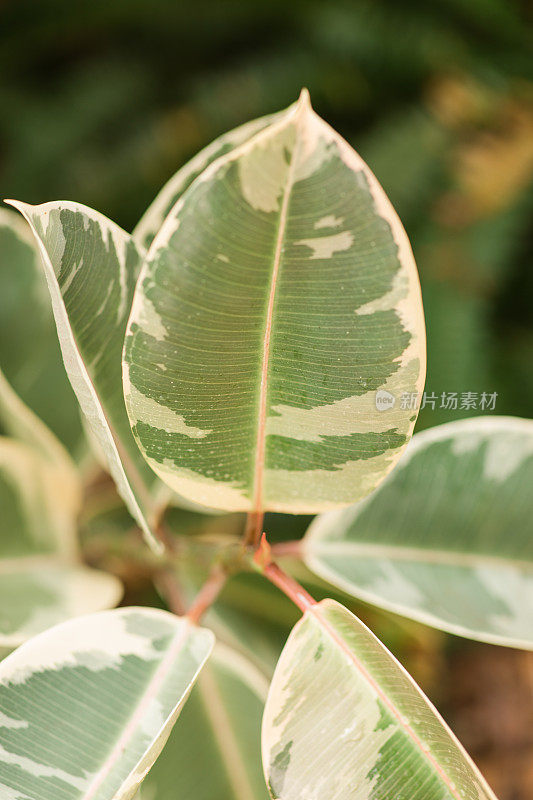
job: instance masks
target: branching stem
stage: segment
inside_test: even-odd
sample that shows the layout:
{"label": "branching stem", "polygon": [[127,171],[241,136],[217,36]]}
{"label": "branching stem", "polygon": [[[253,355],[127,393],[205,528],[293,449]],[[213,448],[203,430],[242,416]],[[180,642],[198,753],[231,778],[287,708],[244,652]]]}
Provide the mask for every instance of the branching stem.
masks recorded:
{"label": "branching stem", "polygon": [[278,564],[272,562],[262,569],[262,571],[266,578],[279,588],[290,600],[298,606],[303,613],[316,604],[314,599],[296,580],[287,574],[280,568]]}
{"label": "branching stem", "polygon": [[265,533],[263,535],[260,544],[254,555],[253,560],[254,567],[283,592],[304,613],[311,607],[317,604],[314,598],[293,578],[282,570],[280,566],[272,560],[272,550],[266,539]]}

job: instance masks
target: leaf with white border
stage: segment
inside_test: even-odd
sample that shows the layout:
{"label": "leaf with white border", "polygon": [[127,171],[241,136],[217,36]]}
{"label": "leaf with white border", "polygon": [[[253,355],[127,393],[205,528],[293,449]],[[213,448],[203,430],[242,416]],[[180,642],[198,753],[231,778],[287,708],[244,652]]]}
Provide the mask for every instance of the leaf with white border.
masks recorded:
{"label": "leaf with white border", "polygon": [[416,414],[397,403],[383,414],[376,406],[376,394],[420,391],[425,373],[425,335],[418,277],[406,234],[380,186],[366,165],[349,145],[313,112],[305,91],[299,101],[238,147],[212,161],[175,204],[152,243],[137,285],[125,345],[124,390],[133,432],[150,465],[173,490],[193,501],[225,510],[315,512],[346,505],[368,494],[393,467],[411,435]]}
{"label": "leaf with white border", "polygon": [[18,800],[130,800],[160,753],[196,679],[213,646],[213,634],[165,611],[142,608],[126,608],[82,617],[57,626],[26,643],[0,663],[0,796]]}
{"label": "leaf with white border", "polygon": [[51,627],[74,617],[115,607],[121,600],[123,589],[121,582],[110,574],[80,565],[62,563],[54,558],[30,557],[17,559],[0,559],[0,650],[5,654],[15,649],[32,637]]}
{"label": "leaf with white border", "polygon": [[140,219],[132,234],[135,240],[143,247],[148,248],[175,204],[193,181],[214,160],[231,151],[271,123],[277,115],[272,114],[246,123],[220,136],[202,150],[174,174],[163,187]]}
{"label": "leaf with white border", "polygon": [[502,645],[533,650],[533,499],[530,491],[533,480],[533,421],[509,417],[487,416],[444,424],[415,435],[398,467],[372,495],[352,507],[326,514],[313,521],[301,547],[308,568],[333,585],[358,598],[454,634]]}
{"label": "leaf with white border", "polygon": [[121,375],[121,357],[124,334],[142,254],[128,234],[104,216],[83,205],[70,202],[51,202],[36,206],[14,201],[9,201],[28,221],[39,245],[66,369],[81,407],[106,457],[110,471],[130,512],[141,527],[147,539],[154,547],[158,546],[152,530],[156,509],[157,479],[140,454],[131,433],[124,405]]}
{"label": "leaf with white border", "polygon": [[283,651],[271,685],[263,719],[263,763],[272,798],[284,800],[419,800],[497,800],[461,745],[411,677],[373,634],[357,618],[341,605],[329,599],[310,607],[294,628]]}
{"label": "leaf with white border", "polygon": [[85,451],[77,401],[67,378],[57,338],[57,334],[38,249],[32,233],[19,214],[10,209],[0,207],[0,367],[17,394],[32,411],[50,428],[74,457],[79,458]]}
{"label": "leaf with white border", "polygon": [[53,467],[56,477],[62,488],[62,503],[71,502],[72,517],[77,514],[81,506],[81,495],[82,491],[80,478],[74,463],[62,444],[50,430],[18,396],[0,369],[0,429],[1,433],[26,444],[37,452]]}

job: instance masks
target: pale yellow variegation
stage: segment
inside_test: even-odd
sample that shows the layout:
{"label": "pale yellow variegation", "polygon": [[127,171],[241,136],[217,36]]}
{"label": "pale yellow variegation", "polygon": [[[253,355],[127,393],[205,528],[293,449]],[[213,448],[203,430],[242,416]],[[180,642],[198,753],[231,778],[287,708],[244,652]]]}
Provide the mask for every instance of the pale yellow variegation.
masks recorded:
{"label": "pale yellow variegation", "polygon": [[[80,486],[68,482],[76,477],[65,466],[61,458],[58,465],[52,458],[63,454],[52,447],[49,456],[21,441],[0,436],[0,657],[17,647],[32,636],[55,624],[71,617],[112,607],[120,601],[123,591],[121,582],[112,575],[83,566],[79,561],[76,524]],[[55,444],[51,433],[36,426],[36,444],[42,433],[41,445]],[[34,421],[23,417],[23,422]]]}
{"label": "pale yellow variegation", "polygon": [[68,618],[112,607],[120,601],[123,591],[121,582],[112,575],[83,566],[80,562],[76,525],[81,506],[81,482],[74,464],[56,437],[18,397],[0,370],[0,429],[11,436],[0,436],[0,658],[32,636]]}
{"label": "pale yellow variegation", "polygon": [[395,464],[411,434],[416,415],[398,402],[383,413],[379,408],[379,395],[421,391],[425,370],[425,336],[418,278],[407,237],[391,206],[370,170],[348,144],[312,111],[305,91],[299,101],[241,144],[210,163],[182,194],[153,240],[137,286],[126,339],[124,377],[126,403],[134,434],[151,467],[176,491],[193,501],[227,510],[313,512],[348,504],[370,492]]}
{"label": "pale yellow variegation", "polygon": [[282,800],[449,800],[496,800],[495,796],[453,734],[410,676],[371,632],[343,606],[330,599],[309,607],[302,619],[293,630],[281,656],[270,690],[263,721],[263,763],[272,798]]}
{"label": "pale yellow variegation", "polygon": [[31,640],[0,663],[0,795],[3,800],[59,800],[130,800],[158,756],[175,723],[191,689],[213,646],[213,634],[167,612],[143,608],[125,608],[86,616],[61,624]]}
{"label": "pale yellow variegation", "polygon": [[498,644],[533,650],[533,500],[530,489],[533,481],[533,421],[509,417],[487,416],[444,424],[415,435],[398,467],[373,494],[356,505],[315,518],[302,545],[302,554],[308,567],[330,583],[359,598],[452,633]]}
{"label": "pale yellow variegation", "polygon": [[105,456],[109,469],[130,512],[143,530],[149,542],[157,549],[158,545],[153,530],[158,511],[158,481],[140,455],[131,434],[124,406],[121,384],[121,353],[126,322],[130,309],[134,286],[140,266],[141,253],[128,234],[104,216],[81,204],[70,202],[52,202],[34,206],[16,201],[8,201],[24,215],[30,225],[39,248],[52,303],[59,339],[67,373],[89,425]]}

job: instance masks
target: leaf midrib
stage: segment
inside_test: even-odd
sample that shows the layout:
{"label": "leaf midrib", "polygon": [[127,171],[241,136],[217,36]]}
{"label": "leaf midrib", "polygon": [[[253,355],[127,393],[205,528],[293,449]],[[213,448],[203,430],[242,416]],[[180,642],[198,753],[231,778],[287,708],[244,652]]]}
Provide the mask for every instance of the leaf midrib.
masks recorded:
{"label": "leaf midrib", "polygon": [[314,557],[340,556],[365,557],[372,557],[396,561],[417,562],[423,565],[445,565],[461,567],[504,566],[529,570],[533,569],[533,561],[509,558],[503,556],[493,556],[482,553],[439,550],[431,550],[427,548],[405,547],[398,545],[377,544],[362,542],[339,541],[330,543],[326,540],[319,540],[315,542],[311,540],[307,545],[306,549],[309,556]]}
{"label": "leaf midrib", "polygon": [[235,800],[254,800],[255,796],[237,740],[231,722],[215,680],[207,668],[198,681],[198,687],[202,703],[212,728],[214,738],[220,751],[222,763],[233,793]]}
{"label": "leaf midrib", "polygon": [[[295,119],[296,131],[295,141],[288,170],[286,184],[284,189],[280,211],[267,308],[263,341],[263,350],[258,411],[258,417],[254,469],[254,484],[252,502],[252,512],[257,515],[263,512],[263,490],[267,409],[268,379],[273,314],[282,252],[287,222],[287,214],[292,189],[294,185],[294,173],[299,145],[298,132],[299,112],[298,108]],[[261,532],[256,530],[256,534]]]}
{"label": "leaf midrib", "polygon": [[[377,682],[370,674],[340,635],[336,632],[334,628],[325,618],[319,604],[309,607],[309,612],[341,651],[361,674],[376,693],[386,707],[395,718],[400,726],[409,737],[417,748],[441,779],[452,796],[457,800],[463,800],[461,796],[457,791],[453,782],[449,777],[444,769],[431,752],[424,750],[421,740],[411,726],[407,723],[395,704],[381,688]],[[436,709],[432,709],[433,713],[437,714]],[[437,715],[437,719],[443,723]]]}
{"label": "leaf midrib", "polygon": [[93,800],[106,777],[107,778],[123,752],[127,750],[128,744],[136,732],[138,724],[141,720],[150,703],[156,696],[173,662],[191,633],[191,624],[185,619],[183,624],[176,633],[165,656],[153,674],[144,693],[137,704],[121,734],[115,744],[108,757],[95,776],[80,800]]}

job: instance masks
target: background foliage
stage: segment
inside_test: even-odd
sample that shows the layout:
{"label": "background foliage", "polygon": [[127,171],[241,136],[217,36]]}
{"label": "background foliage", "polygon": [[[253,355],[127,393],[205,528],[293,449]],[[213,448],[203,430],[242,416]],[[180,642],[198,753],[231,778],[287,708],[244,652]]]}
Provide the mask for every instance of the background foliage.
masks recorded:
{"label": "background foliage", "polygon": [[[52,199],[75,199],[101,211],[130,231],[163,182],[193,154],[219,134],[247,120],[289,105],[306,84],[317,111],[338,129],[369,163],[399,212],[413,243],[421,276],[428,331],[428,392],[498,392],[496,413],[530,417],[533,407],[533,328],[531,321],[533,234],[533,34],[526,3],[507,0],[404,0],[257,2],[177,2],[173,0],[81,0],[74,4],[58,0],[40,0],[38,7],[30,0],[9,0],[0,5],[0,184],[3,195],[37,203]],[[532,684],[530,655],[464,642],[405,623],[401,629],[376,611],[374,626],[436,701],[501,798],[525,798],[533,790],[531,726],[520,698]],[[418,429],[481,411],[425,409],[421,412]],[[270,519],[273,534],[292,539],[305,529],[308,519]],[[142,601],[143,575],[126,575],[130,600]],[[0,340],[1,351],[17,345]],[[229,585],[228,602],[239,593]],[[11,328],[1,326],[0,336],[5,339]]]}

